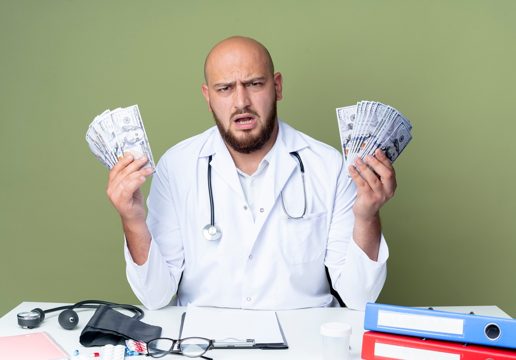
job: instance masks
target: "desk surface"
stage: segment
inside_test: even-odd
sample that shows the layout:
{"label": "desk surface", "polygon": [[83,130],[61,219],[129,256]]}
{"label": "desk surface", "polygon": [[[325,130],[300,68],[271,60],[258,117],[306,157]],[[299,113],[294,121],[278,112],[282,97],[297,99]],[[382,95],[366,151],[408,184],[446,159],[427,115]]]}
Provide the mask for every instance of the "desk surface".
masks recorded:
{"label": "desk surface", "polygon": [[[350,342],[351,350],[351,359],[360,359],[361,346],[363,330],[364,312],[351,310],[344,308],[312,308],[298,310],[278,311],[278,316],[289,345],[289,350],[224,350],[218,349],[209,351],[209,356],[215,360],[232,359],[307,359],[316,360],[321,358],[322,339],[319,333],[320,325],[326,322],[339,321],[349,323],[352,327],[352,333]],[[44,323],[37,329],[22,329],[17,324],[17,313],[24,311],[29,311],[36,307],[47,309],[66,304],[52,303],[23,302],[0,318],[0,336],[23,334],[31,332],[47,331],[71,356],[76,348],[83,354],[93,353],[96,349],[82,347],[79,342],[79,336],[83,328],[93,314],[93,310],[83,309],[78,309],[79,323],[77,328],[73,330],[65,330],[60,327],[57,320],[60,311],[47,314]],[[168,337],[177,338],[180,324],[181,316],[185,309],[181,307],[168,307],[154,311],[145,310],[143,321],[153,325],[160,325],[163,329],[162,337]],[[496,306],[462,306],[460,307],[434,307],[437,309],[462,312],[473,311],[477,314],[502,317],[510,317]],[[173,354],[163,359],[181,359]],[[148,357],[129,357],[127,359],[143,359]]]}

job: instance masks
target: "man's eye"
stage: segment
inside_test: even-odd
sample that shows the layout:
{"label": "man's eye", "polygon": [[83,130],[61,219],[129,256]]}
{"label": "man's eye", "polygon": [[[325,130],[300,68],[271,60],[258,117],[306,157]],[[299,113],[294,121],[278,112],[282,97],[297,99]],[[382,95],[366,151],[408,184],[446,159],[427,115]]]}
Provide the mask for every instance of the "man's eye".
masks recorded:
{"label": "man's eye", "polygon": [[227,92],[229,90],[229,86],[223,86],[225,87],[221,87],[217,88],[217,91],[220,92]]}
{"label": "man's eye", "polygon": [[258,87],[262,85],[264,83],[260,81],[253,81],[255,82],[251,82],[250,85],[250,86],[254,87]]}

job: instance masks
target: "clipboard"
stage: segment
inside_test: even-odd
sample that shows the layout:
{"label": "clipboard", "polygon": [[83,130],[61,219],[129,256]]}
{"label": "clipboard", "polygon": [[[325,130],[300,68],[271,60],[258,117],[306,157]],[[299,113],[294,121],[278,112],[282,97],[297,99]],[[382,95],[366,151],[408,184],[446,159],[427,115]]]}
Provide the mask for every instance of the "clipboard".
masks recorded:
{"label": "clipboard", "polygon": [[[270,350],[279,349],[288,349],[288,344],[276,312],[270,311],[213,308],[201,307],[197,307],[189,305],[186,311],[182,315],[179,333],[179,338],[194,337],[203,337],[213,340],[213,349],[266,349]],[[241,329],[245,327],[245,331]]]}

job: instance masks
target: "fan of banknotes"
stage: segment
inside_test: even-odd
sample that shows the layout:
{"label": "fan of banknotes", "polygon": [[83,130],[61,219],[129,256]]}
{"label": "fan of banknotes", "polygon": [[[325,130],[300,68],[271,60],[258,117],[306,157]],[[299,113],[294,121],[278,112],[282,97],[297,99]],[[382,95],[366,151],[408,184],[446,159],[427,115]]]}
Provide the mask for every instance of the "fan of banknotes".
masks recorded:
{"label": "fan of banknotes", "polygon": [[373,155],[376,149],[380,148],[393,163],[413,137],[411,134],[412,124],[399,111],[392,107],[379,102],[369,101],[361,101],[354,105],[348,106],[336,109],[339,129],[344,159],[347,168],[350,165],[359,157],[363,159],[367,155]]}
{"label": "fan of banknotes", "polygon": [[129,152],[137,159],[145,156],[149,161],[145,166],[155,167],[148,139],[139,110],[138,105],[134,105],[124,108],[118,108],[114,110],[107,110],[94,118],[87,131],[86,135],[86,139],[92,152],[102,164],[110,169],[116,164],[118,160],[124,153]]}

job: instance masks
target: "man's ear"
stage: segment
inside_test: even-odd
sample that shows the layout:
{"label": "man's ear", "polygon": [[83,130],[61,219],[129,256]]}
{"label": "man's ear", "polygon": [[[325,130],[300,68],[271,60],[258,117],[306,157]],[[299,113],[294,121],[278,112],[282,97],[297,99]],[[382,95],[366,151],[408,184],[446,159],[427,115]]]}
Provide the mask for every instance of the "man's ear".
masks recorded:
{"label": "man's ear", "polygon": [[203,83],[201,87],[201,90],[204,97],[206,101],[210,112],[212,112],[212,111],[209,100],[209,90],[207,84]]}
{"label": "man's ear", "polygon": [[282,75],[280,72],[276,72],[274,75],[274,82],[276,94],[276,101],[278,101],[282,99],[283,98],[282,93]]}

